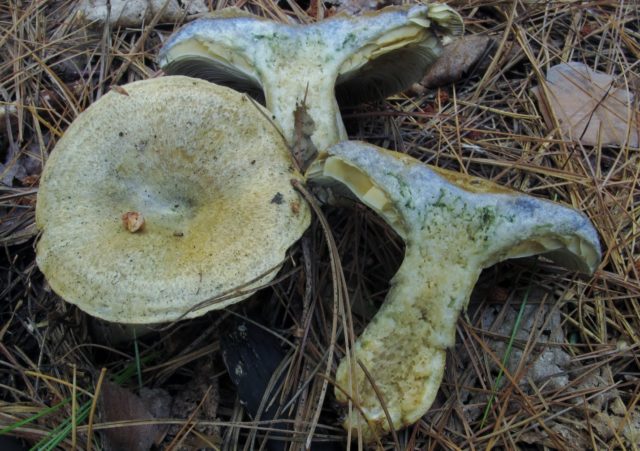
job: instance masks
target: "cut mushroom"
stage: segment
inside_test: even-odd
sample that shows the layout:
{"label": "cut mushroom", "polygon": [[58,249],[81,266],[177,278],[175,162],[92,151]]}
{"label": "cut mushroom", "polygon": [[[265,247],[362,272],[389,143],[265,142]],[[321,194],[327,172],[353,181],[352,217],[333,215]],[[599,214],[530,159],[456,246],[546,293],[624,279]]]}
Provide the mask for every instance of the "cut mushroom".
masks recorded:
{"label": "cut mushroom", "polygon": [[[91,315],[110,321],[135,324],[163,322],[197,316],[242,300],[274,277],[288,249],[301,235],[311,221],[308,208],[289,181],[302,176],[294,170],[285,141],[267,117],[268,113],[245,95],[201,80],[184,77],[166,77],[129,84],[122,89],[108,93],[75,120],[57,145],[45,167],[37,199],[36,222],[42,234],[37,247],[37,262],[55,292]],[[221,302],[206,302],[223,295]]]}
{"label": "cut mushroom", "polygon": [[217,16],[196,21],[186,26],[171,38],[161,51],[159,61],[166,73],[196,76],[246,92],[263,92],[267,108],[272,112],[290,145],[294,140],[295,121],[294,114],[297,105],[304,103],[315,127],[310,139],[319,151],[347,138],[335,97],[355,102],[383,97],[406,88],[423,77],[426,70],[439,56],[443,43],[462,33],[463,25],[460,16],[444,4],[430,4],[407,7],[390,7],[377,12],[357,17],[339,15],[318,23],[309,25],[286,25],[263,19],[235,9],[224,10]]}
{"label": "cut mushroom", "polygon": [[328,149],[326,156],[311,167],[310,176],[318,182],[344,189],[379,214],[402,236],[406,243],[405,257],[391,284],[391,288],[380,310],[355,343],[354,361],[348,354],[338,367],[336,378],[338,400],[344,403],[350,398],[359,406],[366,417],[366,422],[354,407],[344,423],[347,429],[360,427],[368,439],[390,429],[383,407],[370,381],[360,367],[360,363],[366,367],[383,399],[393,425],[397,429],[415,422],[429,409],[439,388],[445,364],[445,350],[454,344],[456,322],[462,309],[466,307],[473,287],[482,269],[502,260],[542,253],[570,269],[592,273],[600,262],[600,247],[596,231],[586,217],[570,208],[505,189],[484,180],[428,166],[412,158],[359,142],[344,142]]}

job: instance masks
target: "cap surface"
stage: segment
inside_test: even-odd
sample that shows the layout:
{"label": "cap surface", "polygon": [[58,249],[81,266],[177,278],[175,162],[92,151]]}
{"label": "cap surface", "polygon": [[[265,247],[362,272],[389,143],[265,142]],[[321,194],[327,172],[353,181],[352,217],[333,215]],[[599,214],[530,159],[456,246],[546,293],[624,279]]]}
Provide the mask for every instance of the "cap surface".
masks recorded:
{"label": "cap surface", "polygon": [[[59,142],[45,166],[37,201],[36,221],[42,235],[37,247],[37,263],[55,292],[88,313],[109,321],[132,323],[153,323],[198,316],[249,297],[252,289],[273,279],[288,247],[296,241],[311,221],[308,207],[291,186],[290,179],[301,177],[292,167],[288,149],[281,136],[260,107],[242,94],[199,80],[183,77],[165,77],[129,84],[102,97],[76,119]],[[244,294],[198,308],[199,304],[242,286]],[[123,225],[123,216],[134,213],[144,217],[144,226],[134,230]]]}

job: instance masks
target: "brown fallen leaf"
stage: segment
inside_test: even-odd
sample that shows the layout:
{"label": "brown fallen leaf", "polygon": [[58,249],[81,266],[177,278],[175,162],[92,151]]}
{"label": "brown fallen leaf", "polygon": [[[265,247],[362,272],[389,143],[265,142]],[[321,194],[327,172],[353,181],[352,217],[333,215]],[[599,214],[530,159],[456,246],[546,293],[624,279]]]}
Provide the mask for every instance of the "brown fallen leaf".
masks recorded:
{"label": "brown fallen leaf", "polygon": [[[148,391],[144,400],[129,390],[110,382],[104,382],[101,392],[102,414],[104,422],[112,422],[132,420],[143,421],[165,416],[169,413],[171,398],[167,393],[160,390]],[[142,451],[150,449],[152,445],[159,442],[163,437],[166,427],[161,425],[146,425],[122,427],[102,430],[102,434],[106,449],[114,450],[138,450]]]}
{"label": "brown fallen leaf", "polygon": [[639,147],[640,129],[638,125],[638,113],[633,106],[633,96],[629,90],[614,86],[615,80],[611,75],[593,70],[583,63],[572,62],[556,65],[549,69],[546,76],[548,95],[538,86],[532,90],[538,101],[542,115],[549,128],[555,128],[553,117],[557,118],[561,133],[565,139],[580,142],[585,145],[627,145],[631,147]]}
{"label": "brown fallen leaf", "polygon": [[384,0],[338,0],[333,3],[338,5],[335,12],[346,12],[350,14],[358,14],[379,9],[394,4],[399,4],[399,2]]}
{"label": "brown fallen leaf", "polygon": [[612,440],[616,436],[622,436],[630,446],[638,444],[640,439],[640,412],[636,410],[625,415],[621,416],[600,412],[594,415],[590,420],[591,425],[602,439],[606,441]]}
{"label": "brown fallen leaf", "polygon": [[174,22],[182,19],[186,16],[191,16],[208,12],[208,9],[204,0],[170,0],[163,12],[162,9],[167,0],[81,0],[78,6],[79,18],[86,23],[103,24],[107,22],[112,26],[136,27],[148,22],[158,13],[161,12],[160,22]]}
{"label": "brown fallen leaf", "polygon": [[548,434],[544,431],[542,431],[535,429],[531,431],[524,432],[519,435],[519,442],[521,442],[530,445],[534,444],[538,444],[548,440]]}
{"label": "brown fallen leaf", "polygon": [[[190,417],[194,421],[212,422],[216,420],[220,395],[215,360],[213,355],[208,355],[196,363],[193,373],[193,379],[183,385],[175,395],[173,404],[171,408],[171,417],[185,419]],[[211,442],[217,446],[222,443],[219,427],[205,424],[196,424],[193,429],[199,434],[189,434],[181,444],[175,448],[175,451],[185,451],[204,448],[211,449]],[[170,427],[168,436],[175,436],[180,433],[185,434],[184,425],[178,424]]]}
{"label": "brown fallen leaf", "polygon": [[[587,425],[581,425],[577,426],[572,424],[568,425],[559,422],[550,427],[555,437],[555,440],[549,440],[547,443],[543,442],[546,447],[554,449],[561,449],[564,451],[582,451],[590,448],[591,443],[589,441],[584,431]],[[560,439],[561,446],[557,443]]]}
{"label": "brown fallen leaf", "polygon": [[475,67],[487,67],[490,62],[489,55],[495,46],[495,41],[487,35],[467,35],[445,46],[442,54],[434,64],[430,68],[421,82],[422,85],[431,88],[445,85],[456,81],[460,79]]}
{"label": "brown fallen leaf", "polygon": [[308,113],[304,99],[302,102],[297,104],[294,113],[294,141],[292,153],[299,170],[304,173],[310,164],[317,155],[318,151],[310,138],[315,130],[314,121]]}

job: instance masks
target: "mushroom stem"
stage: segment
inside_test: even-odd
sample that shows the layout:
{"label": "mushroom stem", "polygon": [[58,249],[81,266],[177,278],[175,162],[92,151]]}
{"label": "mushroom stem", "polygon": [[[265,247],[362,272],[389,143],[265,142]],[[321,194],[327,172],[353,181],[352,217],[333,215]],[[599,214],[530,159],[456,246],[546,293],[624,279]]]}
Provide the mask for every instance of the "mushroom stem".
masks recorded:
{"label": "mushroom stem", "polygon": [[[367,368],[384,402],[394,428],[399,428],[417,421],[430,407],[439,387],[445,363],[445,350],[454,345],[456,322],[469,297],[482,269],[505,259],[543,253],[570,268],[592,273],[600,261],[600,249],[597,234],[587,218],[570,208],[505,189],[487,181],[427,166],[412,158],[360,142],[344,142],[328,149],[326,156],[312,165],[310,175],[317,183],[347,188],[349,193],[381,215],[406,241],[405,257],[382,307],[355,343],[354,352],[340,363],[336,377],[338,400],[346,404],[349,395],[362,409],[354,409],[345,422],[345,428],[361,427],[366,438],[390,429],[381,401],[358,361]],[[361,410],[367,421],[360,417]]]}
{"label": "mushroom stem", "polygon": [[[438,391],[445,366],[446,349],[453,345],[456,321],[461,310],[466,304],[481,270],[480,265],[456,265],[456,260],[446,255],[430,255],[430,262],[425,262],[422,249],[408,245],[404,261],[392,281],[392,286],[382,307],[355,343],[354,354],[359,363],[353,362],[347,357],[339,365],[336,376],[337,384],[351,394],[358,393],[354,397],[366,414],[368,424],[355,408],[345,422],[345,426],[354,429],[360,426],[366,438],[390,431],[385,413],[371,383],[366,377],[359,365],[364,365],[373,376],[375,384],[382,395],[395,430],[416,422],[430,407]],[[348,401],[340,390],[335,393],[341,403]],[[444,267],[446,271],[430,270],[436,266]]]}
{"label": "mushroom stem", "polygon": [[[267,109],[272,112],[276,122],[281,127],[285,139],[290,143],[294,143],[296,130],[296,118],[294,113],[296,105],[304,104],[307,108],[306,112],[313,122],[312,142],[316,149],[323,149],[334,143],[348,139],[346,131],[342,122],[337,103],[333,93],[335,80],[329,74],[325,79],[311,80],[306,77],[292,77],[286,84],[282,84],[277,76],[271,76],[272,80],[266,85],[270,87],[265,89],[265,101]],[[292,71],[285,68],[283,72],[288,73]],[[317,118],[327,118],[321,121]]]}
{"label": "mushroom stem", "polygon": [[194,76],[249,92],[262,92],[268,109],[281,128],[287,141],[294,144],[296,105],[304,103],[316,127],[310,139],[319,151],[347,138],[339,112],[336,95],[356,101],[386,96],[405,88],[422,77],[426,69],[436,60],[442,49],[440,35],[444,36],[443,41],[462,32],[462,21],[459,15],[445,5],[431,4],[387,8],[378,12],[356,17],[339,15],[318,23],[307,25],[278,24],[234,9],[224,10],[219,15],[196,21],[183,28],[170,39],[160,52],[159,61],[166,73]]}

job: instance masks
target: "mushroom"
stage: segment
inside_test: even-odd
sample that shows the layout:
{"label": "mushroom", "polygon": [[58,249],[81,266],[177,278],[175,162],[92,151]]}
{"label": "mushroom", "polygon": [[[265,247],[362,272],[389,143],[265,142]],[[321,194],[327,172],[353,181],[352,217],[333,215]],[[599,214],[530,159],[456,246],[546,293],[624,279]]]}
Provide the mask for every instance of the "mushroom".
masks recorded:
{"label": "mushroom", "polygon": [[268,120],[268,113],[246,95],[200,80],[181,76],[152,79],[128,84],[103,96],[75,120],[58,143],[44,169],[37,200],[36,223],[42,234],[37,245],[37,263],[54,291],[89,314],[109,321],[132,324],[155,323],[195,317],[244,299],[275,276],[288,248],[300,237],[310,222],[309,208],[289,182],[302,176],[292,168],[291,157],[278,129]]}
{"label": "mushroom", "polygon": [[[427,412],[435,397],[443,375],[446,349],[454,345],[456,322],[461,310],[466,307],[473,287],[482,269],[506,259],[543,254],[569,268],[591,274],[599,263],[601,255],[597,233],[587,218],[573,209],[506,189],[485,180],[425,165],[416,159],[360,142],[343,142],[328,149],[327,155],[310,166],[310,177],[317,183],[344,190],[379,214],[406,242],[405,258],[391,282],[391,287],[381,308],[356,342],[352,355],[347,354],[337,369],[335,397],[344,404],[351,400],[360,407],[350,410],[345,422],[346,429],[361,427],[366,438],[370,439],[391,429],[376,389],[383,400],[393,427],[397,429],[415,422]],[[359,365],[366,367],[371,377],[370,381]]]}
{"label": "mushroom", "polygon": [[315,127],[310,140],[320,152],[329,146],[347,138],[335,98],[357,102],[383,97],[406,88],[423,77],[426,70],[438,57],[444,43],[463,31],[461,16],[443,3],[413,6],[391,7],[358,17],[338,15],[318,23],[307,25],[285,25],[261,18],[236,9],[227,9],[212,17],[195,21],[181,29],[164,46],[159,55],[159,61],[165,72],[199,77],[246,92],[263,92],[267,109],[271,111],[289,143],[295,142],[295,109],[303,104]]}

